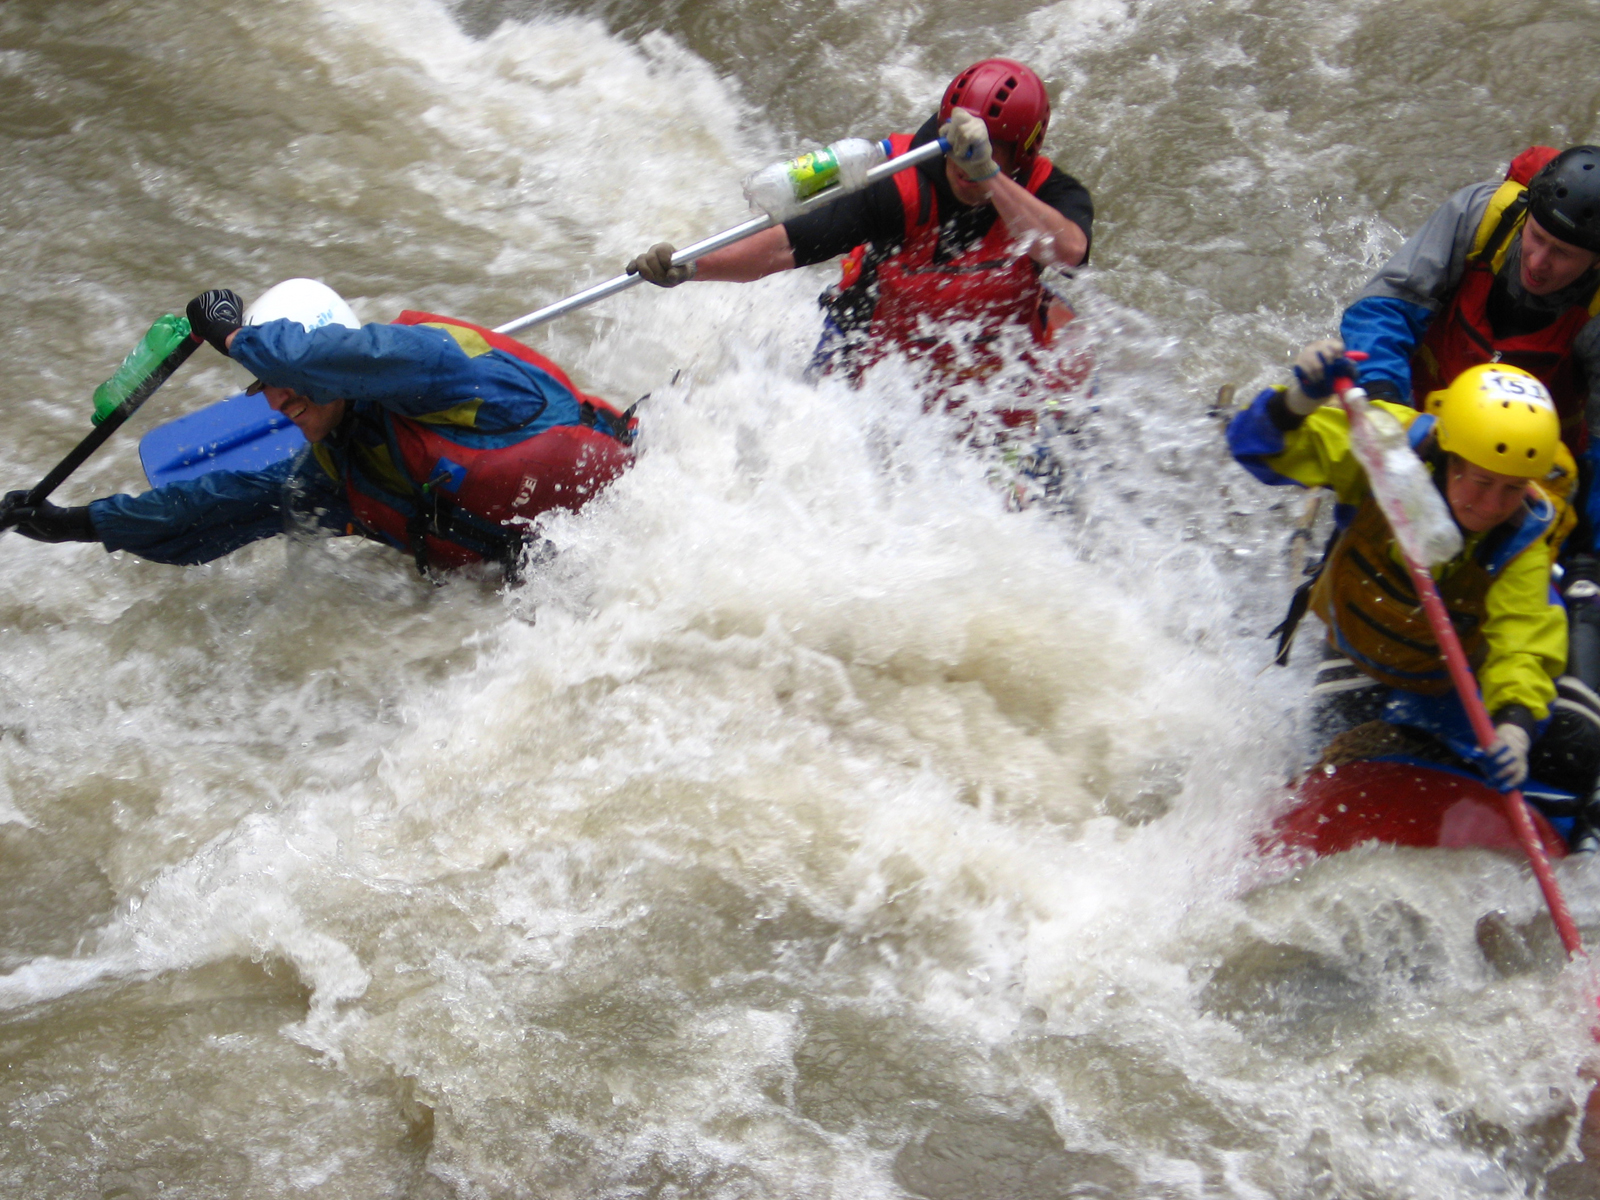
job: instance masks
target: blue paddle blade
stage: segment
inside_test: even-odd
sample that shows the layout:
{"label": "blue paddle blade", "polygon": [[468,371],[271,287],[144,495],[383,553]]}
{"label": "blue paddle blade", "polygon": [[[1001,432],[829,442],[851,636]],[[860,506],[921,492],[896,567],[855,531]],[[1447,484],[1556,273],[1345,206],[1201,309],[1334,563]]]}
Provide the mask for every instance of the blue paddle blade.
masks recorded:
{"label": "blue paddle blade", "polygon": [[270,408],[263,396],[240,393],[157,427],[145,434],[140,443],[141,463],[152,486],[198,477],[219,470],[258,471],[295,454],[307,444],[302,434],[286,417]]}

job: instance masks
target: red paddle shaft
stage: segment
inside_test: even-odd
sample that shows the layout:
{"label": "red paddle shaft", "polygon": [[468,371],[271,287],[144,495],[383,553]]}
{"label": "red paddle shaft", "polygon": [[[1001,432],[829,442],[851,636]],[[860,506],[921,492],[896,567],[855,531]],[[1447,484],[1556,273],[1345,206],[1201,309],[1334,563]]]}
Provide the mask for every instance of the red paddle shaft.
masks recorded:
{"label": "red paddle shaft", "polygon": [[[1404,549],[1405,539],[1401,539],[1399,548],[1446,663],[1452,681],[1465,710],[1480,748],[1486,753],[1497,738],[1476,681],[1429,569],[1413,560]],[[1584,956],[1580,934],[1537,835],[1520,789],[1503,794],[1506,815],[1532,867],[1568,957]],[[1335,378],[1334,386],[1351,426],[1367,419],[1365,412],[1348,401],[1353,381]],[[1397,532],[1409,523],[1405,513],[1375,493],[1387,519]]]}

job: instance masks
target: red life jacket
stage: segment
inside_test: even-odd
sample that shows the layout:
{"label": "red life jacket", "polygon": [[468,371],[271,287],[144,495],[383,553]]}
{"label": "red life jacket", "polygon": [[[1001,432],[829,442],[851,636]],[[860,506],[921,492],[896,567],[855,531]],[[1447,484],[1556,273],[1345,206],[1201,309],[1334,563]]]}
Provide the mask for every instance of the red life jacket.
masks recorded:
{"label": "red life jacket", "polygon": [[420,567],[450,568],[472,562],[505,557],[520,548],[522,532],[515,519],[530,519],[555,508],[575,510],[623,471],[631,462],[630,442],[637,423],[604,400],[579,392],[559,366],[516,340],[466,321],[406,310],[393,323],[449,326],[479,335],[489,349],[502,351],[537,367],[570,392],[580,405],[581,425],[558,426],[511,445],[482,448],[468,446],[450,436],[451,425],[430,423],[382,411],[389,458],[411,487],[403,491],[387,487],[368,472],[345,470],[346,492],[355,516],[369,534],[414,554]]}
{"label": "red life jacket", "polygon": [[[998,215],[989,232],[972,248],[936,263],[941,217],[934,188],[923,180],[919,170],[907,170],[894,175],[906,223],[902,248],[876,265],[877,298],[868,330],[868,345],[857,365],[863,368],[895,348],[917,356],[931,356],[940,367],[958,359],[959,349],[940,330],[951,322],[973,322],[982,330],[968,348],[977,346],[976,367],[965,373],[985,373],[999,365],[998,353],[981,349],[1008,326],[1028,328],[1037,344],[1046,344],[1061,316],[1047,323],[1049,299],[1039,281],[1039,269],[1017,246]],[[860,281],[867,248],[861,245],[845,260],[840,291]],[[1037,155],[1024,186],[1034,195],[1054,169],[1046,157]],[[911,148],[912,135],[891,135],[892,156],[902,155]]]}
{"label": "red life jacket", "polygon": [[1502,185],[1494,194],[1474,238],[1463,277],[1443,310],[1432,321],[1411,359],[1414,401],[1420,408],[1429,392],[1444,388],[1466,368],[1488,362],[1502,362],[1525,369],[1539,378],[1549,389],[1561,419],[1563,439],[1575,454],[1581,453],[1588,439],[1584,415],[1588,392],[1572,347],[1579,330],[1600,310],[1600,289],[1557,315],[1547,326],[1534,332],[1496,339],[1487,313],[1492,286],[1512,244],[1527,221],[1527,186],[1535,173],[1559,153],[1554,148],[1534,146],[1514,159]]}

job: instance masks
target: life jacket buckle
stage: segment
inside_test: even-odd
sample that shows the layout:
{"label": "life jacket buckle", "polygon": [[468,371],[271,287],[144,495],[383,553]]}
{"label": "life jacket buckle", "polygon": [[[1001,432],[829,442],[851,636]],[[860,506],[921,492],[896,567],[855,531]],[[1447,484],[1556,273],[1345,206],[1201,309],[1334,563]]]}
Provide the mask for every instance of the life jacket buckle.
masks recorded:
{"label": "life jacket buckle", "polygon": [[419,486],[412,513],[407,521],[407,536],[419,572],[426,578],[432,578],[425,539],[430,535],[444,539],[448,537],[454,503],[439,491],[437,486],[450,480],[449,470],[441,468],[433,477]]}

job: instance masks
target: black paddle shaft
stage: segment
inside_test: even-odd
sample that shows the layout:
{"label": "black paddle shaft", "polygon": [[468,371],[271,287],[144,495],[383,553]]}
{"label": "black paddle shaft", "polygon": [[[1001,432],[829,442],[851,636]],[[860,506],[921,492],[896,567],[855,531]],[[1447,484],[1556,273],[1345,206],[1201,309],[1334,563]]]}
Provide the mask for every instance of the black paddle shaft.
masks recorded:
{"label": "black paddle shaft", "polygon": [[[135,413],[138,409],[188,358],[203,342],[193,334],[181,342],[131,394],[98,425],[53,469],[28,493],[23,506],[34,506],[41,503],[124,423]],[[6,514],[0,514],[1,522]]]}

